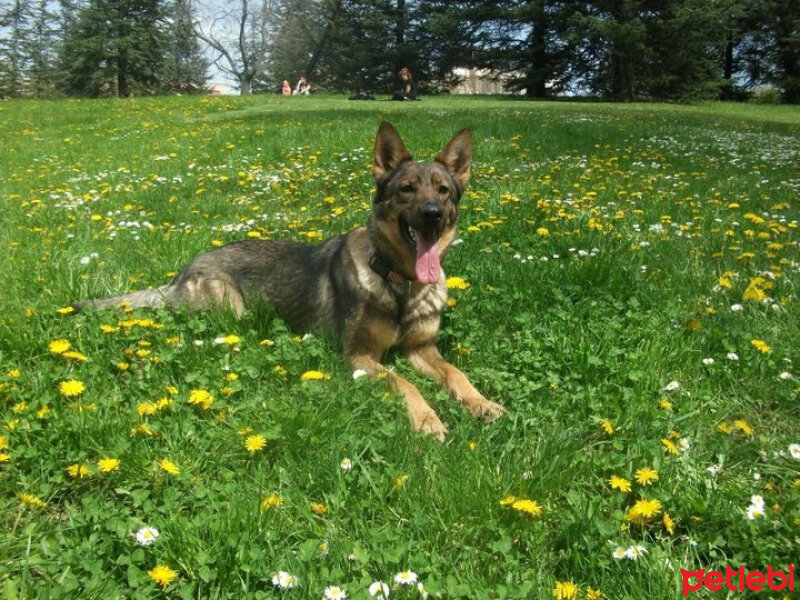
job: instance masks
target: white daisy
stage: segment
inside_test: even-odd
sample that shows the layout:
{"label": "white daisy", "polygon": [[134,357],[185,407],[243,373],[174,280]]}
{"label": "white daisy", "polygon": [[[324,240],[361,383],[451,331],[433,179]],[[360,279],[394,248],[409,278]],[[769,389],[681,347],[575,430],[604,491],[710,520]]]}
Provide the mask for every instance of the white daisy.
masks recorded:
{"label": "white daisy", "polygon": [[371,597],[377,598],[383,600],[387,599],[390,593],[390,589],[388,585],[381,581],[375,581],[369,586],[368,590]]}
{"label": "white daisy", "polygon": [[679,381],[675,380],[673,380],[663,387],[661,391],[673,391],[679,389],[681,385]]}
{"label": "white daisy", "polygon": [[764,510],[763,506],[759,506],[752,504],[747,508],[747,518],[750,520],[754,520],[760,517],[764,517]]}
{"label": "white daisy", "polygon": [[346,457],[340,461],[340,467],[344,472],[351,470],[353,465],[351,459],[350,459]]}
{"label": "white daisy", "polygon": [[272,584],[277,587],[283,589],[291,589],[297,586],[298,582],[297,578],[289,573],[285,571],[279,571],[274,574],[271,580]]}
{"label": "white daisy", "polygon": [[345,590],[338,586],[328,586],[324,591],[324,598],[327,600],[342,600],[348,597]]}
{"label": "white daisy", "polygon": [[790,444],[788,448],[790,454],[794,459],[799,460],[800,460],[800,444],[794,443],[796,444]]}
{"label": "white daisy", "polygon": [[412,571],[408,570],[406,571],[400,572],[395,575],[394,580],[397,583],[401,585],[411,585],[417,582],[418,578],[417,574]]}
{"label": "white daisy", "polygon": [[647,549],[643,546],[639,545],[635,545],[628,548],[625,552],[626,557],[632,560],[638,560],[642,556],[647,553]]}
{"label": "white daisy", "polygon": [[135,534],[135,538],[138,544],[146,547],[152,545],[156,541],[160,534],[156,528],[146,526],[139,529]]}

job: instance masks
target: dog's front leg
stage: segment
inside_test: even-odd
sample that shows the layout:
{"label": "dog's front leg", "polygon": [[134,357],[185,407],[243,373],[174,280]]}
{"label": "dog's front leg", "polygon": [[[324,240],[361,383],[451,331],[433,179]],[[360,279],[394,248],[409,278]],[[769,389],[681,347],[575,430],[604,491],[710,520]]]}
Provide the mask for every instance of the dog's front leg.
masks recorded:
{"label": "dog's front leg", "polygon": [[418,431],[431,435],[441,442],[446,438],[447,430],[435,412],[428,404],[415,386],[392,371],[387,369],[375,358],[366,354],[347,357],[355,370],[362,369],[373,379],[382,373],[387,376],[393,389],[402,393],[406,401],[408,416],[413,428]]}
{"label": "dog's front leg", "polygon": [[448,393],[467,409],[473,415],[490,422],[505,414],[507,410],[502,406],[485,398],[482,394],[475,389],[464,374],[456,367],[444,360],[433,343],[410,349],[407,354],[412,365],[425,375],[437,381],[447,389]]}

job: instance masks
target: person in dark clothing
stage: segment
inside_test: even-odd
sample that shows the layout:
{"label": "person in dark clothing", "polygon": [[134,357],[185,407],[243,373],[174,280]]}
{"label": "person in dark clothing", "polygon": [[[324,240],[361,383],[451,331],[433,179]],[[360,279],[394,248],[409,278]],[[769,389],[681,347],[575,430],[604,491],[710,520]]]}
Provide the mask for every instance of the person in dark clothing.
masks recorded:
{"label": "person in dark clothing", "polygon": [[410,71],[407,67],[402,67],[398,73],[401,83],[401,88],[393,93],[393,99],[402,101],[409,100],[417,100],[417,87]]}

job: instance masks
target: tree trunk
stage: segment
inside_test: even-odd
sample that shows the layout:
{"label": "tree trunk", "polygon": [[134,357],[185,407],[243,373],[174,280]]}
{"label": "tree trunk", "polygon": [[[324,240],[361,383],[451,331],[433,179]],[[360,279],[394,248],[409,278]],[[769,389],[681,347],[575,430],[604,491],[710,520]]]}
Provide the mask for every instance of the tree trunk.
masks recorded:
{"label": "tree trunk", "polygon": [[533,29],[531,35],[531,63],[528,73],[528,84],[525,92],[528,97],[545,98],[547,94],[546,86],[550,68],[547,44],[547,34],[548,26],[544,0],[536,0],[532,7],[532,13]]}
{"label": "tree trunk", "polygon": [[722,92],[722,99],[727,100],[733,100],[733,84],[734,52],[734,41],[732,33],[728,33],[725,47],[723,69],[723,78],[725,82]]}

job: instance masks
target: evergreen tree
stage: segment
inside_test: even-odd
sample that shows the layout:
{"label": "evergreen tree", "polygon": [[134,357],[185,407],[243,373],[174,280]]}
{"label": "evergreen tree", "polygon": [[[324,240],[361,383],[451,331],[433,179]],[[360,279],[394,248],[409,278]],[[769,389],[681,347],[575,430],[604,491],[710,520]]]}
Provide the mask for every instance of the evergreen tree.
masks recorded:
{"label": "evergreen tree", "polygon": [[167,15],[165,53],[160,73],[161,86],[164,91],[184,93],[194,93],[203,91],[208,80],[208,72],[209,62],[204,56],[192,26],[193,19],[191,6],[187,0],[173,0],[167,10]]}
{"label": "evergreen tree", "polygon": [[74,28],[70,31],[62,50],[62,62],[65,72],[66,93],[91,96],[110,95],[126,97],[135,93],[152,93],[159,89],[159,77],[166,48],[164,31],[165,13],[161,0],[91,0],[79,10]]}

